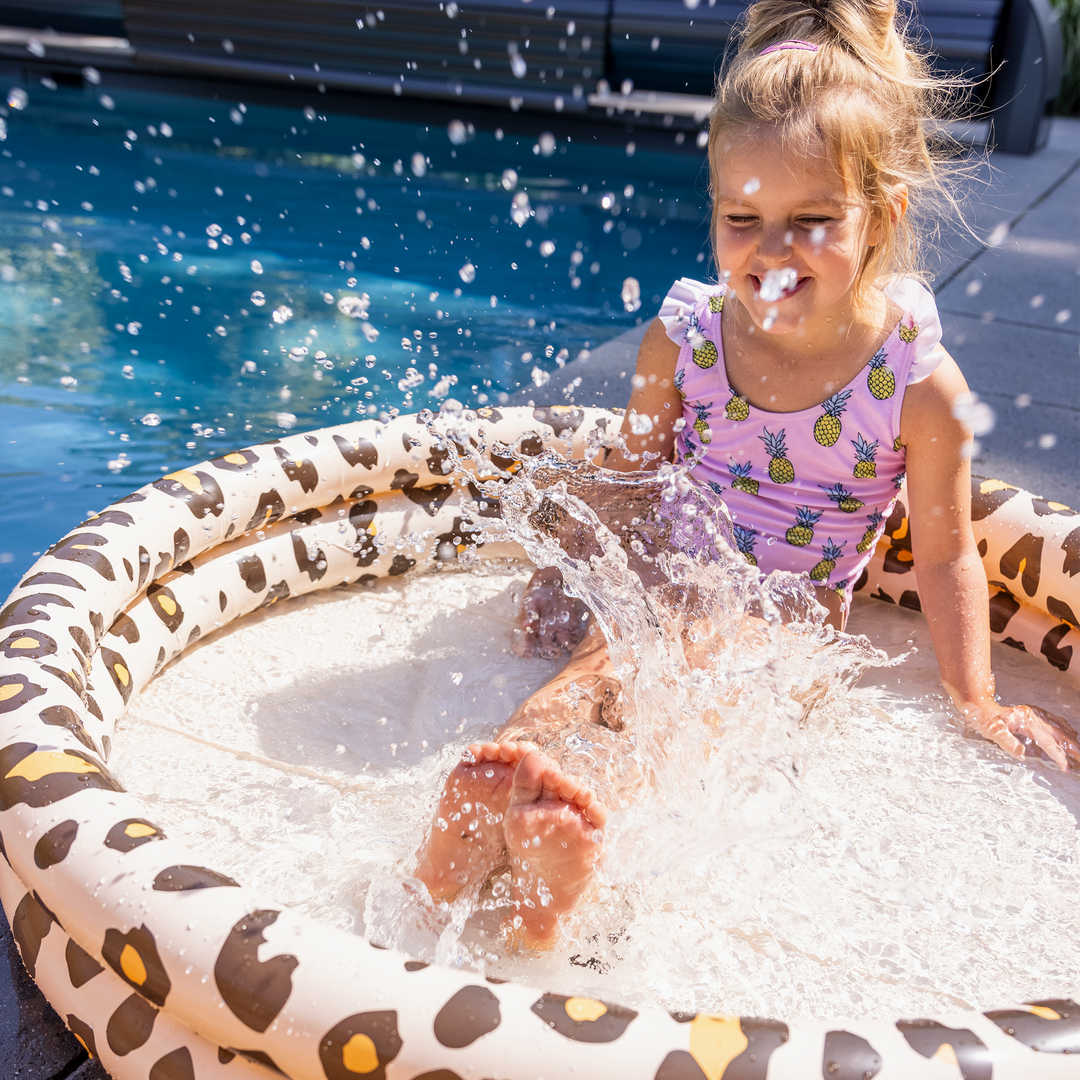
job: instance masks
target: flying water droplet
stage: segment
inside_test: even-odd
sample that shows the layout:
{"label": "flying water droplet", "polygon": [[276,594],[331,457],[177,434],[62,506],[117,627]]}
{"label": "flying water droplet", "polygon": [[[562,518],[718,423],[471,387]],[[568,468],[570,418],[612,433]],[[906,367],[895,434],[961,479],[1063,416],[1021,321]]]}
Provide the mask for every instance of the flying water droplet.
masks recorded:
{"label": "flying water droplet", "polygon": [[476,267],[468,261],[458,270],[459,276],[464,283],[469,284],[475,280],[476,276]]}

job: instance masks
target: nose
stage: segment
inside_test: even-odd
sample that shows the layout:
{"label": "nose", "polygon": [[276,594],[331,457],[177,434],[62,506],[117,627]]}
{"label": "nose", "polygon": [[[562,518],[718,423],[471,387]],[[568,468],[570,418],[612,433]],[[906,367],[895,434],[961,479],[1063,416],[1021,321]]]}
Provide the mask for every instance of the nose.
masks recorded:
{"label": "nose", "polygon": [[757,254],[760,258],[771,265],[781,265],[790,259],[792,251],[791,240],[791,233],[786,224],[778,224],[764,228],[759,242]]}

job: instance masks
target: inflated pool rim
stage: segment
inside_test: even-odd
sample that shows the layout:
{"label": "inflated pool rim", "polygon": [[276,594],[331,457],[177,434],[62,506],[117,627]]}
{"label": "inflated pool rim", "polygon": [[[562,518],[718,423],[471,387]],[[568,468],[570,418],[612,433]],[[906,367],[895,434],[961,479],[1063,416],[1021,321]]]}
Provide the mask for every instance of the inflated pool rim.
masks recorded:
{"label": "inflated pool rim", "polygon": [[[123,790],[105,766],[114,725],[130,701],[159,669],[195,641],[250,611],[292,595],[405,572],[426,561],[451,558],[470,544],[462,490],[445,475],[446,426],[501,464],[549,446],[574,457],[593,452],[596,432],[617,430],[621,414],[597,408],[489,408],[428,424],[411,415],[293,435],[176,471],[103,510],[63,538],[33,566],[0,613],[0,895],[24,963],[67,1025],[116,1080],[187,1080],[285,1074],[295,1080],[505,1078],[560,1080],[680,1080],[813,1077],[925,1076],[929,1058],[957,1063],[967,1077],[1079,1076],[1080,1008],[1068,997],[1006,1007],[880,1020],[792,1021],[642,1009],[554,994],[420,963],[299,915],[208,867],[153,823],[144,804]],[[1077,610],[1070,547],[1080,535],[1075,512],[996,481],[976,481],[974,518],[981,551],[1002,610],[995,633],[1074,676],[1075,624],[1054,615]],[[900,503],[860,586],[882,599],[918,607],[907,525]],[[1040,573],[1025,556],[1037,531],[1040,553],[1058,546],[1066,553],[1059,575],[1043,553]],[[1015,563],[1016,594],[998,578]]]}

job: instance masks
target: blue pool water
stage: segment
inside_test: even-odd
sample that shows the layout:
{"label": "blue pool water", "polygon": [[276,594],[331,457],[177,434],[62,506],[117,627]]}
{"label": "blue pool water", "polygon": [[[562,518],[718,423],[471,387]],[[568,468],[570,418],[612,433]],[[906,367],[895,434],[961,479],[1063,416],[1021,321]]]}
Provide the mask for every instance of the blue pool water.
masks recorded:
{"label": "blue pool water", "polygon": [[[509,113],[471,116],[391,119],[133,90],[33,84],[9,92],[0,160],[0,599],[9,592],[36,555],[93,511],[177,466],[292,431],[434,404],[446,393],[474,406],[512,391],[653,315],[672,279],[708,273],[708,204],[703,156],[692,135],[636,136],[616,128],[546,125]],[[640,282],[641,308],[628,313],[620,294],[629,276]]]}

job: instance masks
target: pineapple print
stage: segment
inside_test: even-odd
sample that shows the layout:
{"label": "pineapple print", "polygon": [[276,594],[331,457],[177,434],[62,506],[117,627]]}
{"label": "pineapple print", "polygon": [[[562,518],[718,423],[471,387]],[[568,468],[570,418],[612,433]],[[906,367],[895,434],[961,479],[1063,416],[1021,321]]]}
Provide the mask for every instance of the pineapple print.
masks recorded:
{"label": "pineapple print", "polygon": [[846,593],[850,579],[846,578],[835,583],[831,586],[834,591],[842,596]]}
{"label": "pineapple print", "polygon": [[904,449],[905,449],[904,445],[901,441],[899,435],[894,439],[893,446],[893,450],[898,453]]}
{"label": "pineapple print", "polygon": [[733,528],[738,550],[751,565],[757,566],[758,562],[753,550],[756,543],[757,531],[734,524]]}
{"label": "pineapple print", "polygon": [[836,443],[842,431],[841,414],[845,411],[847,399],[852,395],[852,390],[846,390],[833,395],[822,403],[823,413],[816,421],[813,429],[815,441],[822,446],[830,447]]}
{"label": "pineapple print", "polygon": [[728,419],[737,422],[745,421],[749,415],[749,406],[745,399],[738,395],[734,390],[728,387],[732,395],[725,407],[725,414]]}
{"label": "pineapple print", "polygon": [[717,363],[718,357],[718,353],[715,344],[711,341],[705,338],[700,348],[693,348],[693,361],[699,368],[708,369],[712,367]]}
{"label": "pineapple print", "polygon": [[846,545],[846,541],[837,547],[830,538],[823,550],[823,558],[810,570],[809,575],[812,580],[820,582],[827,582],[831,574],[836,569],[836,560],[842,556],[842,547]]}
{"label": "pineapple print", "polygon": [[883,519],[883,515],[876,510],[872,514],[867,516],[868,525],[861,540],[857,544],[856,549],[858,553],[863,554],[874,545],[878,529]]}
{"label": "pineapple print", "polygon": [[819,485],[826,493],[829,499],[835,502],[840,510],[846,513],[855,513],[866,504],[853,496],[852,492],[845,488],[838,482],[829,488]]}
{"label": "pineapple print", "polygon": [[766,427],[763,435],[757,437],[762,440],[771,459],[768,469],[770,479],[777,484],[792,483],[795,479],[795,472],[793,466],[786,456],[787,452],[785,437],[787,432],[783,428],[776,434],[769,433]]}
{"label": "pineapple print", "polygon": [[875,398],[879,400],[886,400],[894,395],[896,388],[895,377],[892,371],[885,366],[886,354],[883,347],[869,362],[870,369],[867,381],[868,387]]}
{"label": "pineapple print", "polygon": [[813,538],[814,526],[822,515],[823,511],[814,511],[808,506],[796,507],[796,524],[786,530],[785,538],[788,544],[798,547],[804,547],[810,544]]}
{"label": "pineapple print", "polygon": [[751,495],[759,495],[759,481],[750,477],[751,462],[740,464],[729,459],[729,470],[732,477],[732,488]]}
{"label": "pineapple print", "polygon": [[724,301],[724,295],[722,294],[710,296],[708,302],[709,311],[714,314],[718,314],[722,312]]}
{"label": "pineapple print", "polygon": [[709,423],[708,411],[712,406],[712,402],[707,406],[697,403],[691,404],[696,414],[696,418],[693,424],[693,429],[697,432],[702,444],[707,445],[711,443],[712,435]]}
{"label": "pineapple print", "polygon": [[855,448],[856,462],[853,472],[854,478],[876,478],[876,466],[875,461],[878,445],[878,440],[868,444],[859,433],[857,440],[850,440]]}
{"label": "pineapple print", "polygon": [[898,328],[898,332],[901,339],[904,343],[909,344],[915,341],[919,333],[919,326],[914,324],[910,326],[906,326],[901,323]]}
{"label": "pineapple print", "polygon": [[893,483],[895,490],[899,491],[901,488],[906,478],[906,472],[899,472],[893,478]]}
{"label": "pineapple print", "polygon": [[680,368],[676,374],[673,383],[682,400],[685,400],[686,395],[683,389],[683,386],[685,378],[685,369]]}

